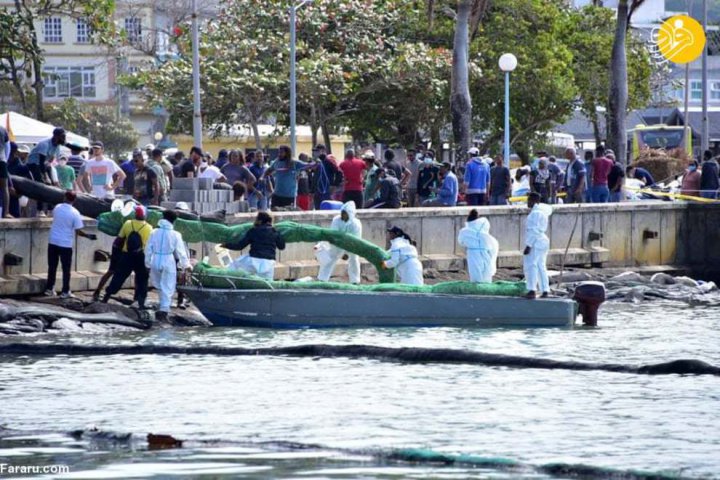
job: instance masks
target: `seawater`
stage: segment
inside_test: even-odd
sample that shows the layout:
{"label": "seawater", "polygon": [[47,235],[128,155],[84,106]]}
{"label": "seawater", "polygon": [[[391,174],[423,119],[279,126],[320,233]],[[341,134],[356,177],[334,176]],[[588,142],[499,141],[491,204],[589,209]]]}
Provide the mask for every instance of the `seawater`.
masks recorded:
{"label": "seawater", "polygon": [[[445,364],[414,364],[366,359],[324,358],[119,355],[105,356],[0,357],[0,424],[11,431],[0,432],[0,465],[68,465],[70,473],[36,476],[47,478],[571,478],[571,474],[548,468],[553,463],[592,468],[592,476],[609,477],[617,470],[642,479],[645,472],[685,478],[720,478],[720,378],[713,376],[643,375],[590,371],[545,370]],[[448,348],[587,362],[646,364],[689,358],[720,365],[720,310],[664,301],[638,304],[608,303],[602,308],[599,328],[551,329],[373,329],[277,331],[254,329],[185,329],[121,335],[51,335],[0,339],[5,342],[70,343],[92,345],[125,345],[142,344],[231,347],[265,347],[310,344],[346,344],[397,347]],[[144,438],[147,433],[168,434],[185,441],[182,449],[149,451]],[[457,462],[424,461],[424,457],[441,454]],[[74,437],[67,434],[77,429],[98,432]],[[411,458],[401,455],[410,451],[423,455]]]}

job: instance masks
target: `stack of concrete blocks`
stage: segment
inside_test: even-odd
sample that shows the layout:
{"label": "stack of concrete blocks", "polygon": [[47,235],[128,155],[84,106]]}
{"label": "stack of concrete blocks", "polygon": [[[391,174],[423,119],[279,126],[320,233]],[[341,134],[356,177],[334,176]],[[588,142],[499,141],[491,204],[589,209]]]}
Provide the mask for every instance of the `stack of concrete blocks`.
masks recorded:
{"label": "stack of concrete blocks", "polygon": [[175,178],[168,202],[163,202],[162,206],[168,208],[174,208],[177,202],[183,201],[187,203],[191,210],[200,214],[216,211],[222,209],[229,215],[244,211],[248,211],[248,206],[246,202],[238,202],[233,200],[233,190],[225,190],[213,189],[213,180],[209,178]]}

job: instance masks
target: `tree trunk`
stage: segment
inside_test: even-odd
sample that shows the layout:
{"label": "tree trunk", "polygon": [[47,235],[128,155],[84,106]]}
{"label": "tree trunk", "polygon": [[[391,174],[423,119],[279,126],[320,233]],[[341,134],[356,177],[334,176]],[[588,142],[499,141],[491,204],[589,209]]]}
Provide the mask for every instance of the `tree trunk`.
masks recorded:
{"label": "tree trunk", "polygon": [[626,151],[627,147],[626,117],[628,97],[626,45],[628,18],[628,0],[620,0],[618,6],[616,28],[610,67],[610,88],[608,106],[608,146],[614,150],[617,161],[624,164],[628,161]]}
{"label": "tree trunk", "polygon": [[18,68],[13,58],[9,58],[8,60],[10,64],[11,77],[12,83],[16,89],[21,106],[22,111],[23,115],[28,113],[27,97],[25,91],[25,86],[20,78],[18,74]]}
{"label": "tree trunk", "polygon": [[332,154],[332,149],[331,138],[329,128],[327,121],[323,121],[322,125],[323,139],[324,142],[326,147],[327,154]]}
{"label": "tree trunk", "polygon": [[453,50],[453,59],[451,85],[451,100],[450,104],[451,110],[454,142],[457,153],[456,161],[461,161],[465,159],[467,152],[471,145],[471,130],[472,108],[469,87],[469,21],[472,5],[470,0],[459,0],[455,26]]}
{"label": "tree trunk", "polygon": [[595,138],[596,145],[600,145],[602,142],[601,134],[600,133],[598,117],[597,113],[596,112],[590,120],[593,128],[594,139]]}
{"label": "tree trunk", "polygon": [[311,105],[310,123],[311,131],[311,139],[313,150],[317,146],[318,142],[318,130],[319,126],[316,113],[315,105]]}
{"label": "tree trunk", "polygon": [[262,142],[259,130],[258,121],[257,115],[253,111],[251,122],[251,126],[255,142],[255,147],[257,151],[262,151]]}

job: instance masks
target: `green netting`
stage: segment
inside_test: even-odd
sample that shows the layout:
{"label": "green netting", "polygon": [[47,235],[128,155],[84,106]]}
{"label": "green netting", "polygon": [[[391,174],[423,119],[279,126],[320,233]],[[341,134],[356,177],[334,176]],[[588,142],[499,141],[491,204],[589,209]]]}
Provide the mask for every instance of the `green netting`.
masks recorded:
{"label": "green netting", "polygon": [[243,271],[213,267],[205,263],[199,263],[193,271],[193,277],[198,284],[207,288],[266,289],[284,289],[303,290],[308,289],[350,291],[380,292],[428,293],[441,294],[511,296],[518,297],[523,295],[527,292],[525,282],[512,282],[476,283],[461,281],[454,281],[422,286],[399,284],[354,285],[341,283],[312,281],[307,282],[269,281]]}
{"label": "green netting", "polygon": [[[126,220],[135,219],[134,211],[126,217],[119,211],[102,213],[98,218],[98,230],[106,234],[113,236],[117,236]],[[162,213],[151,209],[148,213],[147,221],[155,228],[157,224],[162,218]]]}
{"label": "green netting", "polygon": [[[365,259],[374,265],[378,271],[381,283],[394,283],[394,269],[386,270],[382,268],[382,262],[390,257],[385,250],[372,243],[360,238],[339,231],[312,225],[300,224],[293,222],[280,222],[274,226],[288,243],[326,241],[346,251],[357,255]],[[253,225],[249,223],[230,226],[217,223],[179,219],[174,222],[174,229],[181,233],[185,241],[191,243],[199,242],[222,243],[238,242]],[[134,213],[124,218],[120,212],[110,212],[101,215],[98,219],[98,229],[107,234],[115,236],[120,232],[123,222],[134,217]],[[148,222],[155,227],[163,215],[159,212],[150,210]]]}

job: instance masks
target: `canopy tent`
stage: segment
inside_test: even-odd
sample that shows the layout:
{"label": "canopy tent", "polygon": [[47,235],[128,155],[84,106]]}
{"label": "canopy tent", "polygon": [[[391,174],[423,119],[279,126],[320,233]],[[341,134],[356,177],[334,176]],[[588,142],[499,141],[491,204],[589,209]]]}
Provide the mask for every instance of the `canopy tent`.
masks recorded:
{"label": "canopy tent", "polygon": [[[25,144],[35,144],[43,140],[52,136],[54,126],[14,112],[10,112],[0,115],[0,124],[7,129],[12,141]],[[82,136],[67,132],[67,144],[70,144],[85,148],[89,148],[89,140]]]}

